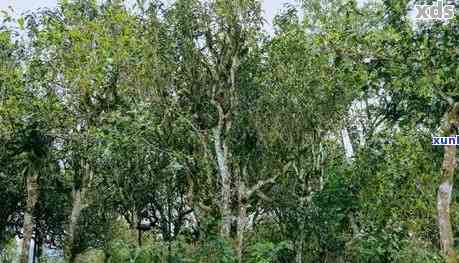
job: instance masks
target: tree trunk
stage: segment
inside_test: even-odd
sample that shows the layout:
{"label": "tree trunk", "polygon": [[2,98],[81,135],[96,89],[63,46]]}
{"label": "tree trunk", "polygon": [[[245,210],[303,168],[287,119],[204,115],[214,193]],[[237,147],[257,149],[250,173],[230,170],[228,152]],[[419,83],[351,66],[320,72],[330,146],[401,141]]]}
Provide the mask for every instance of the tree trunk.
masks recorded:
{"label": "tree trunk", "polygon": [[33,252],[31,256],[32,258],[32,263],[36,263],[37,253],[37,242],[35,241],[31,243],[33,243],[33,245],[32,252],[33,250]]}
{"label": "tree trunk", "polygon": [[229,170],[227,157],[225,152],[226,148],[225,144],[221,142],[221,132],[219,128],[216,128],[214,137],[215,139],[215,152],[217,156],[218,171],[219,171],[221,183],[221,191],[220,210],[222,218],[222,222],[221,231],[223,237],[228,237],[230,232],[231,226],[231,179]]}
{"label": "tree trunk", "polygon": [[132,218],[130,221],[130,225],[133,229],[137,230],[137,244],[140,249],[142,246],[142,236],[144,229],[142,224],[142,220],[140,215],[140,211],[139,213],[137,208],[135,213],[132,213]]}
{"label": "tree trunk", "polygon": [[[442,164],[441,173],[440,184],[437,195],[437,204],[438,222],[440,237],[440,243],[443,254],[447,257],[447,263],[456,263],[456,253],[454,249],[454,240],[451,222],[450,221],[450,206],[452,198],[454,176],[457,164],[456,157],[456,145],[445,145],[444,159]],[[445,115],[443,121],[442,130],[445,136],[450,136],[457,133],[457,128],[459,125],[459,103],[455,103],[449,111]]]}
{"label": "tree trunk", "polygon": [[295,259],[295,263],[303,263],[303,250],[302,245],[303,247],[303,241],[299,240],[301,241],[298,241],[298,244],[296,250]]}
{"label": "tree trunk", "polygon": [[453,232],[450,220],[450,206],[453,187],[453,181],[456,165],[456,145],[446,145],[445,150],[444,159],[441,172],[441,183],[438,190],[437,201],[438,221],[440,237],[441,248],[443,252],[447,257],[447,263],[456,263],[456,254],[454,248]]}
{"label": "tree trunk", "polygon": [[38,198],[38,174],[34,173],[33,175],[27,176],[26,180],[27,188],[27,195],[26,208],[24,214],[23,237],[22,248],[21,252],[20,263],[28,263],[29,260],[30,244],[33,234],[33,214]]}
{"label": "tree trunk", "polygon": [[350,138],[349,133],[346,127],[341,130],[341,135],[343,146],[345,150],[345,154],[348,164],[351,164],[354,156],[354,151],[352,143]]}
{"label": "tree trunk", "polygon": [[36,258],[40,263],[40,258],[42,257],[43,253],[43,248],[44,238],[42,234],[40,233],[36,233],[35,242],[36,251],[35,252]]}
{"label": "tree trunk", "polygon": [[84,163],[84,161],[80,161],[83,172],[81,174],[81,182],[75,185],[72,191],[72,209],[69,221],[68,228],[65,245],[66,245],[65,254],[65,258],[71,263],[75,261],[77,254],[75,251],[75,246],[78,239],[78,234],[79,230],[78,228],[78,224],[82,211],[84,207],[84,203],[86,183],[88,173],[91,173],[88,163]]}
{"label": "tree trunk", "polygon": [[75,245],[76,235],[78,235],[78,222],[81,214],[82,208],[82,196],[81,189],[74,189],[72,193],[72,211],[70,216],[70,220],[68,228],[67,241],[66,257],[69,262],[73,262],[75,258],[74,247]]}
{"label": "tree trunk", "polygon": [[[247,209],[248,203],[247,205],[248,200],[247,191],[245,184],[242,178],[239,172],[235,174],[235,186],[237,202],[237,219],[236,224],[237,222],[235,237],[235,247],[237,259],[237,263],[243,263],[243,245],[244,233],[248,224]],[[246,175],[243,171],[241,175]]]}
{"label": "tree trunk", "polygon": [[219,111],[219,118],[220,118],[218,127],[215,128],[214,133],[215,155],[216,153],[217,164],[220,177],[221,186],[220,209],[222,219],[221,230],[221,235],[226,238],[229,237],[231,226],[232,217],[231,216],[231,176],[230,171],[228,165],[228,150],[225,142],[222,136],[224,124],[224,114],[220,106]]}
{"label": "tree trunk", "polygon": [[236,249],[237,261],[238,263],[242,263],[243,261],[243,242],[244,234],[247,224],[247,208],[245,204],[241,204],[238,209],[239,210],[237,222],[236,244],[235,249]]}
{"label": "tree trunk", "polygon": [[142,230],[140,229],[138,229],[138,247],[141,248],[142,246]]}

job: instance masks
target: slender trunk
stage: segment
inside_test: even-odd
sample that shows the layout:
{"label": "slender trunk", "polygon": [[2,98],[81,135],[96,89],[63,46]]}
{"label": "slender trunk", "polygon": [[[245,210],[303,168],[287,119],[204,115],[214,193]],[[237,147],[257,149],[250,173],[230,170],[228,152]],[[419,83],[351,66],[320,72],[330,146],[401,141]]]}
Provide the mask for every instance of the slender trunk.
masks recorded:
{"label": "slender trunk", "polygon": [[142,230],[140,229],[138,229],[138,247],[141,248],[142,246]]}
{"label": "slender trunk", "polygon": [[[231,177],[228,165],[227,152],[227,147],[222,137],[223,125],[219,125],[214,131],[214,139],[217,162],[220,177],[221,181],[221,191],[220,210],[222,218],[222,222],[221,231],[222,237],[229,237],[231,226]],[[222,115],[220,119],[223,119]]]}
{"label": "slender trunk", "polygon": [[352,232],[352,237],[356,239],[360,231],[358,225],[356,224],[354,214],[351,212],[349,212],[348,217],[349,222]]}
{"label": "slender trunk", "polygon": [[27,195],[26,208],[24,214],[23,237],[22,248],[21,252],[20,263],[28,263],[29,259],[30,245],[33,233],[33,214],[38,198],[38,174],[34,173],[33,175],[27,176],[26,180],[27,188]]}
{"label": "slender trunk", "polygon": [[[452,197],[454,177],[457,164],[456,157],[456,145],[445,145],[444,159],[442,164],[441,173],[440,184],[437,195],[437,204],[438,222],[440,238],[440,243],[443,254],[447,257],[447,263],[457,263],[454,247],[454,241],[452,227],[450,219],[450,208]],[[459,103],[455,103],[449,111],[445,115],[443,121],[442,130],[445,136],[450,136],[456,134],[459,123]]]}
{"label": "slender trunk", "polygon": [[138,212],[132,213],[132,218],[130,222],[132,228],[137,230],[137,244],[140,249],[142,246],[142,233],[144,229],[142,224],[142,220],[140,215],[140,211],[139,213],[137,208],[136,211]]}
{"label": "slender trunk", "polygon": [[[295,256],[295,263],[303,263],[303,257],[305,237],[305,227],[307,223],[306,213],[302,213],[298,227],[298,232],[296,236],[295,234],[296,239],[294,243],[296,255]],[[303,172],[298,173],[298,169],[297,171],[299,177],[300,175],[302,178],[303,183],[301,185],[303,195],[304,194],[308,196],[310,192],[309,187],[307,181],[306,174]],[[305,196],[299,196],[299,207],[304,208],[305,204],[309,197]]]}
{"label": "slender trunk", "polygon": [[347,159],[348,164],[351,164],[354,156],[354,151],[353,147],[349,134],[348,130],[346,127],[341,130],[341,135],[342,141],[345,151],[346,161]]}
{"label": "slender trunk", "polygon": [[33,248],[31,250],[33,251],[31,256],[32,258],[32,263],[36,263],[37,253],[37,242],[35,241],[31,243],[33,243]]}
{"label": "slender trunk", "polygon": [[[237,224],[235,236],[235,247],[237,259],[237,263],[243,263],[243,247],[244,235],[246,228],[248,224],[247,209],[248,204],[247,203],[247,192],[244,181],[242,179],[240,173],[235,173],[235,188],[237,196],[236,195],[237,201]],[[246,173],[242,172],[243,176]]]}
{"label": "slender trunk", "polygon": [[238,263],[242,263],[243,261],[243,256],[242,258],[243,252],[243,242],[245,229],[247,225],[247,208],[245,204],[241,204],[239,208],[239,211],[237,223],[236,244],[236,249],[237,261]]}
{"label": "slender trunk", "polygon": [[303,240],[301,240],[296,243],[298,243],[296,247],[295,263],[303,263]]}
{"label": "slender trunk", "polygon": [[200,200],[195,200],[194,191],[194,183],[192,178],[190,174],[189,173],[186,177],[186,178],[188,185],[187,197],[188,201],[188,206],[194,210],[190,219],[192,223],[192,225],[198,225],[200,220],[201,221],[205,218],[204,214],[206,210],[207,212],[209,208],[203,208],[203,205],[198,201]]}
{"label": "slender trunk", "polygon": [[66,254],[67,252],[66,258],[70,261],[68,262],[73,262],[76,256],[74,250],[75,243],[76,239],[76,235],[78,235],[78,222],[81,214],[82,208],[82,193],[81,189],[74,189],[72,193],[72,211],[70,216],[70,220],[68,228],[67,242],[66,240],[67,245]]}
{"label": "slender trunk", "polygon": [[81,180],[79,184],[75,183],[74,189],[72,191],[72,209],[70,217],[68,226],[68,230],[65,245],[66,243],[65,257],[70,263],[75,261],[77,254],[75,247],[78,240],[78,232],[79,234],[78,224],[84,205],[86,182],[88,173],[90,173],[89,164],[81,160],[80,165],[83,171],[82,171],[80,180]]}
{"label": "slender trunk", "polygon": [[453,188],[453,181],[456,165],[456,145],[446,145],[445,150],[444,159],[441,172],[441,183],[438,190],[437,201],[438,221],[440,236],[441,249],[447,257],[447,263],[453,263],[457,262],[454,247],[453,233],[450,218],[450,207]]}
{"label": "slender trunk", "polygon": [[42,257],[43,253],[43,247],[44,239],[41,233],[36,233],[35,244],[36,250],[35,252],[36,258],[40,263],[40,258]]}

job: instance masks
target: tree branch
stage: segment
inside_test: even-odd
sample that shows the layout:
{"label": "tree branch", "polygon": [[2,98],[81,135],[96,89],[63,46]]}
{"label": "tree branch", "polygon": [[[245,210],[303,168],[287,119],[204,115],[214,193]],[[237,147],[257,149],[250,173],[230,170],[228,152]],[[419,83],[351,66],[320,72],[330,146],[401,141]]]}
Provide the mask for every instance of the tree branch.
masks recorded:
{"label": "tree branch", "polygon": [[262,180],[258,181],[255,185],[248,190],[246,192],[246,196],[249,198],[255,193],[259,191],[262,187],[268,184],[274,184],[276,180],[279,176],[287,171],[291,164],[291,162],[288,162],[283,168],[281,173],[278,173],[274,176],[266,180]]}

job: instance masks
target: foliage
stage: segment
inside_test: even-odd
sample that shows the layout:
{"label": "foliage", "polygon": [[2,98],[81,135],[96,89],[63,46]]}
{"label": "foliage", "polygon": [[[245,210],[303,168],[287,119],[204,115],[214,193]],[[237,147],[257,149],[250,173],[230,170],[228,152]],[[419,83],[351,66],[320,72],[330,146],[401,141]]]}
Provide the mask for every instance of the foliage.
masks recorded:
{"label": "foliage", "polygon": [[[217,263],[400,262],[444,262],[438,225],[437,192],[442,181],[443,148],[432,146],[431,137],[445,131],[445,124],[456,121],[457,125],[448,126],[447,134],[457,134],[459,120],[447,119],[458,100],[458,17],[450,21],[410,24],[408,1],[384,1],[362,4],[352,0],[331,1],[327,0],[298,1],[300,5],[287,7],[273,20],[274,34],[264,33],[261,4],[258,0],[224,0],[128,1],[62,0],[57,7],[32,11],[16,18],[6,14],[0,25],[0,208],[0,262],[13,261],[14,238],[22,238],[26,226],[32,226],[37,245],[50,244],[65,250],[65,262],[213,262]],[[459,235],[457,193],[455,189],[450,209],[454,235]],[[38,175],[36,186],[26,179],[33,175]],[[30,206],[32,193],[36,193],[36,205]],[[33,223],[23,219],[31,211]]]}

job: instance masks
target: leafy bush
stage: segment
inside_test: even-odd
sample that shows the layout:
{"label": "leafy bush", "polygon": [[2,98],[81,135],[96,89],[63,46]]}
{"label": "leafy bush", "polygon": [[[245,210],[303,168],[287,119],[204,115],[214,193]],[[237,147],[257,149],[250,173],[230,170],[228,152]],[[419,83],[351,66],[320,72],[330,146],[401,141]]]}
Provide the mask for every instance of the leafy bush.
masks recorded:
{"label": "leafy bush", "polygon": [[426,244],[419,242],[408,241],[404,241],[404,245],[400,252],[396,254],[394,262],[407,263],[439,263],[444,261],[441,255],[439,255],[438,251],[432,247]]}
{"label": "leafy bush", "polygon": [[19,254],[18,256],[18,251],[16,247],[16,240],[14,239],[12,239],[3,243],[4,247],[0,251],[0,262],[3,263],[12,263],[17,261]]}
{"label": "leafy bush", "polygon": [[253,245],[249,248],[249,252],[248,263],[272,263],[279,262],[281,257],[284,250],[288,250],[288,242],[281,242],[277,244],[267,241],[263,242],[259,242]]}
{"label": "leafy bush", "polygon": [[211,236],[204,242],[203,242],[202,246],[199,246],[195,253],[193,257],[196,263],[200,262],[217,263],[229,263],[236,262],[236,258],[233,250],[230,243],[227,241],[222,239],[215,236]]}
{"label": "leafy bush", "polygon": [[235,257],[232,248],[228,242],[218,238],[214,237],[207,239],[201,243],[196,245],[188,244],[180,239],[177,240],[170,243],[164,242],[152,242],[140,248],[132,243],[120,240],[111,241],[107,254],[111,257],[106,261],[113,263],[149,263],[153,262],[182,263],[199,263],[203,262],[210,263],[231,263],[235,262]]}
{"label": "leafy bush", "polygon": [[109,262],[118,263],[142,263],[157,262],[161,262],[160,252],[159,254],[153,247],[143,247],[141,248],[132,246],[123,241],[114,241],[111,247]]}
{"label": "leafy bush", "polygon": [[356,244],[355,257],[352,261],[366,263],[390,262],[399,263],[438,263],[443,262],[443,258],[439,254],[439,250],[430,245],[426,242],[403,239],[394,233],[380,232],[381,233],[368,235],[360,237]]}

